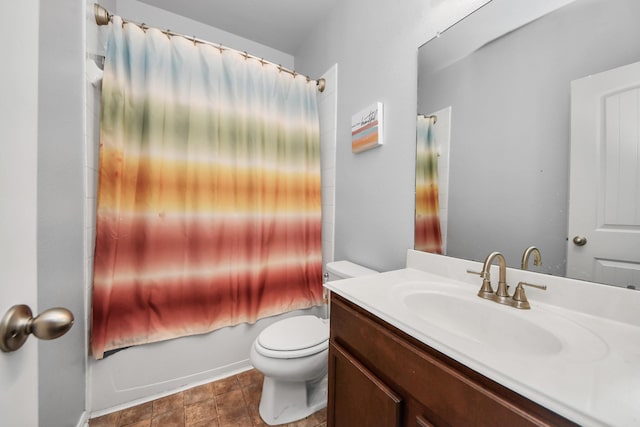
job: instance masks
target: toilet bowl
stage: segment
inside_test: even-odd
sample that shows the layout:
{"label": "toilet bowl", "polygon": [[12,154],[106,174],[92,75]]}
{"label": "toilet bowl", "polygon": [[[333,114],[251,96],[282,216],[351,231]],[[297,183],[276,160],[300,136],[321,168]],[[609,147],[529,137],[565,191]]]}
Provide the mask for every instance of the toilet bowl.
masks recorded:
{"label": "toilet bowl", "polygon": [[328,320],[309,315],[288,318],[275,323],[265,329],[255,341],[251,350],[250,359],[255,369],[265,374],[259,410],[262,419],[269,425],[288,423],[305,417],[320,409],[326,405],[326,381],[329,331]]}
{"label": "toilet bowl", "polygon": [[[327,384],[329,321],[309,314],[287,318],[274,323],[262,331],[251,347],[250,360],[255,369],[265,374],[259,408],[260,415],[264,422],[270,425],[284,424],[304,418],[326,406],[327,400]],[[329,280],[333,280],[377,273],[377,272],[347,261],[340,261],[327,264]]]}

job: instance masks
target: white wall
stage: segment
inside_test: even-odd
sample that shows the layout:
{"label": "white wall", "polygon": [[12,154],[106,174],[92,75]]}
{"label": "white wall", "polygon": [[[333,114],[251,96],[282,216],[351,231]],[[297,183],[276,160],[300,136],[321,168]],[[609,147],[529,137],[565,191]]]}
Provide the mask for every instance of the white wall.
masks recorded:
{"label": "white wall", "polygon": [[85,408],[85,345],[86,341],[84,317],[83,208],[84,189],[83,176],[84,121],[83,84],[84,30],[84,3],[73,0],[62,0],[54,2],[40,1],[38,117],[38,234],[38,307],[40,311],[52,307],[61,306],[70,309],[75,317],[75,324],[67,334],[53,341],[39,341],[39,391],[40,425],[65,427],[76,425]]}
{"label": "white wall", "polygon": [[[429,2],[413,0],[399,4],[382,1],[351,0],[346,2],[339,2],[320,28],[313,32],[296,55],[297,71],[313,76],[337,61],[340,86],[337,108],[335,259],[348,259],[382,271],[402,267],[406,249],[413,247],[414,192],[416,87],[416,51],[419,46],[484,4],[487,0],[433,0]],[[385,146],[359,154],[351,154],[349,126],[351,115],[363,107],[377,101],[383,102],[385,110]],[[554,7],[572,0],[547,0],[528,5],[527,9]],[[509,22],[513,17],[500,16],[501,21]]]}
{"label": "white wall", "polygon": [[323,270],[327,263],[334,260],[335,228],[335,177],[336,169],[335,165],[336,153],[336,111],[338,90],[337,71],[337,65],[334,65],[320,77],[326,80],[325,90],[318,94],[318,103],[320,123],[320,135],[322,194],[322,250]]}
{"label": "white wall", "polygon": [[[340,88],[337,100],[336,143],[335,255],[335,259],[347,259],[378,270],[386,270],[403,267],[406,249],[413,247],[415,140],[417,65],[417,47],[433,35],[437,26],[429,20],[430,2],[414,0],[403,2],[390,2],[382,0],[351,0],[347,2],[336,2],[335,8],[318,30],[310,36],[296,56],[296,66],[301,73],[317,76],[337,62]],[[350,123],[352,114],[376,101],[383,102],[385,114],[385,145],[359,154],[351,153]]]}
{"label": "white wall", "polygon": [[289,54],[214,27],[209,26],[197,21],[163,10],[135,0],[114,0],[117,4],[116,10],[111,10],[111,12],[131,21],[142,23],[162,29],[168,29],[174,32],[221,44],[241,51],[245,51],[253,55],[290,69],[294,69],[294,57]]}

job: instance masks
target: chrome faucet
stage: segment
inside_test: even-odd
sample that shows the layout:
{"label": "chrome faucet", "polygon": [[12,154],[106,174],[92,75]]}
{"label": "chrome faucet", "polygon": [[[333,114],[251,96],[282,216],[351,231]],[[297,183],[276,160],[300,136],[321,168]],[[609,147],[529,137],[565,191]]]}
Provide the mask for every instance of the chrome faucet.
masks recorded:
{"label": "chrome faucet", "polygon": [[541,254],[540,250],[534,246],[529,246],[524,252],[522,257],[521,266],[521,270],[528,270],[528,262],[531,255],[533,254],[534,260],[533,264],[536,266],[542,265]]}

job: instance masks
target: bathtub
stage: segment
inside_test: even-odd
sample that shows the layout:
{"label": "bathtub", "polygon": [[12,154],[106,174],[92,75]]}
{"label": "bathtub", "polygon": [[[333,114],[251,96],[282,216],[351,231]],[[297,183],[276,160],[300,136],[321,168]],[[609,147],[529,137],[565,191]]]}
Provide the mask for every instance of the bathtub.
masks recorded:
{"label": "bathtub", "polygon": [[325,317],[325,307],[314,307],[309,309],[295,311],[259,320],[254,324],[242,324],[217,330],[207,334],[186,337],[128,348],[111,355],[101,360],[89,359],[87,404],[92,417],[98,416],[155,399],[198,385],[226,377],[251,368],[249,360],[250,346],[262,330],[276,321],[295,315],[310,314]]}

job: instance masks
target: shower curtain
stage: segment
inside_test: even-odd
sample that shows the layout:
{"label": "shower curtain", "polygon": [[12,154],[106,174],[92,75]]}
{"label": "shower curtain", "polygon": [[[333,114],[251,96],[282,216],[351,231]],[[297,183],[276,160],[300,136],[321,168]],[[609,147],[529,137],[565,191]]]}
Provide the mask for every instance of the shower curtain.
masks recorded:
{"label": "shower curtain", "polygon": [[229,50],[222,50],[177,36],[169,37],[156,29],[142,29],[115,16],[110,28],[102,90],[98,203],[97,209],[91,344],[93,357],[101,358],[107,350],[211,331],[215,329],[322,303],[321,216],[319,130],[315,83]]}
{"label": "shower curtain", "polygon": [[442,240],[439,215],[438,188],[438,155],[433,133],[433,118],[419,115],[417,119],[416,164],[416,193],[415,232],[414,241],[415,249],[428,252],[442,254]]}

